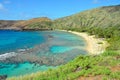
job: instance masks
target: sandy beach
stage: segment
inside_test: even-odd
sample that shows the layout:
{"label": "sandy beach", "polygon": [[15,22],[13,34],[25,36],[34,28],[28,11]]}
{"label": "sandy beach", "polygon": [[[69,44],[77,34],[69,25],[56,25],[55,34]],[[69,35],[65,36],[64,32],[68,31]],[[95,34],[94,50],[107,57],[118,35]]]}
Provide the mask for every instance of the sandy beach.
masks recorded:
{"label": "sandy beach", "polygon": [[[86,49],[90,55],[97,55],[104,52],[106,47],[107,42],[102,39],[98,38],[95,38],[95,35],[93,35],[91,36],[86,33],[82,33],[73,31],[66,31],[74,34],[75,34],[82,37],[86,40],[87,44]],[[61,31],[65,31],[67,30],[63,30]]]}

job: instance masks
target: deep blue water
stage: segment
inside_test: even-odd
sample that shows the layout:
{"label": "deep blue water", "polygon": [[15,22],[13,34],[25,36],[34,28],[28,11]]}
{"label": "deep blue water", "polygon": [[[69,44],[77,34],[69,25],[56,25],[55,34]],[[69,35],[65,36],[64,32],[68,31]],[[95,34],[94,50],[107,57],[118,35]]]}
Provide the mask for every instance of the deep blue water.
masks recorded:
{"label": "deep blue water", "polygon": [[45,40],[42,34],[42,33],[35,31],[37,32],[33,31],[35,32],[26,31],[22,32],[20,31],[6,30],[0,30],[0,54],[8,52],[10,52],[20,49],[24,49],[32,47],[36,45],[37,44],[41,44]]}
{"label": "deep blue water", "polygon": [[20,31],[4,30],[0,30],[0,75],[8,75],[8,77],[14,76],[18,76],[32,73],[34,72],[47,70],[49,68],[57,68],[55,67],[66,63],[72,60],[76,57],[81,54],[86,54],[87,52],[85,49],[86,45],[85,40],[82,38],[78,36],[67,32],[57,31]]}

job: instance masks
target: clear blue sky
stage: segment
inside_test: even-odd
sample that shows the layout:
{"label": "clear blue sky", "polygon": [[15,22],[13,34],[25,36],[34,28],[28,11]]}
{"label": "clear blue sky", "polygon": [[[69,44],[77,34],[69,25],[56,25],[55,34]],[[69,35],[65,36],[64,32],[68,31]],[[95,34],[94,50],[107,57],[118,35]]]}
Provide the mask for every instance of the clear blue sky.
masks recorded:
{"label": "clear blue sky", "polygon": [[66,16],[80,12],[84,10],[86,10],[102,6],[115,5],[116,5],[120,4],[120,0],[0,0],[0,20],[19,20],[23,19],[21,20],[28,19],[38,17],[48,17],[52,19],[54,19]]}

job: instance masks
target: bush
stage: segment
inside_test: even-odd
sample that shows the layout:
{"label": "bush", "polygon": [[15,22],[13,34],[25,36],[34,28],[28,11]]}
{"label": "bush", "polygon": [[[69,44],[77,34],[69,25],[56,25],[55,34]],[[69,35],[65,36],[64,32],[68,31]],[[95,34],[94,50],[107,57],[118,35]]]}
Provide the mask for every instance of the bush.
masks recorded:
{"label": "bush", "polygon": [[115,56],[119,55],[119,53],[115,51],[105,51],[105,52],[101,54],[104,56]]}

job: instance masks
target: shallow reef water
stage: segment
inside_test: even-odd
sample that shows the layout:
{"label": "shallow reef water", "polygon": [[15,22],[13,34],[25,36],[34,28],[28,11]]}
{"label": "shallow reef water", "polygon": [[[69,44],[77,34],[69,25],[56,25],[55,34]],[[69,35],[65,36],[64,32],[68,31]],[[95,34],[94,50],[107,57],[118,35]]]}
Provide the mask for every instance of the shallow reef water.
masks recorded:
{"label": "shallow reef water", "polygon": [[81,54],[82,55],[87,54],[87,51],[85,50],[86,44],[85,40],[82,38],[76,35],[72,34],[68,32],[58,31],[15,31],[3,30],[1,31],[0,32],[0,75],[7,75],[8,77],[17,76],[34,73],[34,72],[47,70],[47,69],[51,68],[55,68],[60,65],[64,64],[72,60],[76,57]]}

